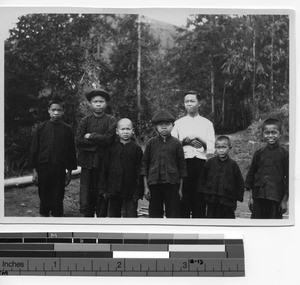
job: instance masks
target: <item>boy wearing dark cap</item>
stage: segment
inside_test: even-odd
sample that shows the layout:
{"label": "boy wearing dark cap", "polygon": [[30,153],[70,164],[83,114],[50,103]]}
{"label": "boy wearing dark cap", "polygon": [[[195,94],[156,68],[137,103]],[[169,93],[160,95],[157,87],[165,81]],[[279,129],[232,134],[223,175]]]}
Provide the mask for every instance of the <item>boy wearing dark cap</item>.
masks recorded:
{"label": "boy wearing dark cap", "polygon": [[[29,162],[33,169],[33,182],[37,183],[40,202],[40,215],[46,217],[52,216],[57,217],[61,217],[63,214],[63,202],[65,190],[65,186],[70,182],[72,170],[77,169],[76,158],[76,152],[73,132],[71,127],[62,121],[62,119],[64,112],[64,102],[59,98],[55,98],[48,103],[48,112],[51,119],[38,126],[33,138],[30,151]],[[66,175],[66,169],[68,170]]]}
{"label": "boy wearing dark cap", "polygon": [[106,217],[107,213],[107,204],[104,197],[98,200],[98,193],[97,189],[100,175],[102,162],[106,148],[113,144],[115,138],[116,120],[114,117],[105,113],[108,103],[110,99],[110,95],[105,91],[101,89],[97,89],[86,94],[86,97],[90,104],[93,113],[83,118],[79,123],[75,139],[77,150],[78,148],[78,165],[81,166],[80,193],[80,212],[86,217],[94,217],[95,213],[99,217]]}
{"label": "boy wearing dark cap", "polygon": [[152,119],[157,135],[149,140],[146,146],[142,161],[142,166],[141,173],[144,177],[144,195],[147,200],[149,200],[149,217],[156,218],[162,218],[164,215],[164,205],[165,207],[165,213],[167,218],[180,218],[180,200],[182,196],[182,185],[183,177],[187,176],[185,160],[182,146],[179,140],[171,136],[171,132],[174,124],[175,118],[168,110],[162,109],[156,113]]}

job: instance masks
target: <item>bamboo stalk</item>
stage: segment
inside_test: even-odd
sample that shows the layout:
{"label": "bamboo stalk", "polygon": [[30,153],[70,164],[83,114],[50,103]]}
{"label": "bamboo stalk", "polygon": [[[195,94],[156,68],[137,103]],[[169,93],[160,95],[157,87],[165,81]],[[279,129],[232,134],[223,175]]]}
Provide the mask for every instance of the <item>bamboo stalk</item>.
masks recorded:
{"label": "bamboo stalk", "polygon": [[[17,177],[6,179],[4,181],[4,185],[5,189],[9,189],[19,187],[29,186],[33,184],[32,179],[32,175],[28,175],[30,176]],[[81,167],[76,168],[78,169],[72,171],[72,177],[73,177],[81,173]]]}

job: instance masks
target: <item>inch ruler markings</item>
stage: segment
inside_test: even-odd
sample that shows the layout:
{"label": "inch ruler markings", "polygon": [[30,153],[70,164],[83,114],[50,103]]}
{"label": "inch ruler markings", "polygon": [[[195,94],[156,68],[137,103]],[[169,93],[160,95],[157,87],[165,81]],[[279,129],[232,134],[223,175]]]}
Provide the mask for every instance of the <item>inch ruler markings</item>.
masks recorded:
{"label": "inch ruler markings", "polygon": [[0,233],[0,275],[39,275],[72,276],[193,276],[245,276],[243,239],[239,237],[229,238],[223,234],[150,234],[128,233],[62,233]]}

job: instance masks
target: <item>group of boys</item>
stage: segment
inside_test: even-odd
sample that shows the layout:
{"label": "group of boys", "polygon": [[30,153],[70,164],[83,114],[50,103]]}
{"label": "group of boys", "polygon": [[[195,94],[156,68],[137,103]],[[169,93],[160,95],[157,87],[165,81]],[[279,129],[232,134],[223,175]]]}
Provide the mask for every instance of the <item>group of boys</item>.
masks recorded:
{"label": "group of boys", "polygon": [[[80,190],[80,213],[86,217],[137,217],[138,200],[144,197],[149,201],[149,218],[234,218],[238,200],[243,201],[245,189],[250,191],[249,208],[252,212],[252,218],[279,219],[287,211],[289,159],[288,151],[279,144],[282,131],[281,122],[275,119],[267,119],[262,126],[262,133],[267,145],[255,151],[245,182],[237,163],[229,157],[231,142],[228,136],[220,136],[215,140],[213,124],[207,119],[199,115],[200,96],[191,90],[184,95],[184,105],[187,112],[186,116],[176,121],[172,113],[165,109],[158,110],[152,119],[156,135],[147,141],[144,152],[134,139],[134,130],[132,121],[126,118],[118,120],[105,112],[111,96],[101,88],[87,93],[86,97],[92,109],[92,114],[85,117],[79,123],[75,137],[70,126],[63,122],[64,104],[59,98],[49,102],[48,109],[50,120],[41,124],[35,132],[30,151],[30,161],[33,168],[33,181],[37,183],[40,202],[40,215],[59,217],[63,216],[63,202],[66,185],[70,182],[72,171],[77,168],[77,164],[81,167]],[[215,153],[216,155],[208,159],[208,155]],[[79,155],[76,160],[76,147]]]}

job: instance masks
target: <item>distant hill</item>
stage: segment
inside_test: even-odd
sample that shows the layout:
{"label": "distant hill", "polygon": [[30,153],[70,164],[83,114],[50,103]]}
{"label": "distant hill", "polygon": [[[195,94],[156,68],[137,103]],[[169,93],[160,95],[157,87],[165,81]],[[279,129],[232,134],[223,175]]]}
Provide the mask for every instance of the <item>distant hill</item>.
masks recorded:
{"label": "distant hill", "polygon": [[148,18],[147,18],[149,22],[149,26],[150,32],[153,36],[156,39],[160,40],[161,44],[160,53],[164,54],[166,50],[171,48],[174,47],[175,39],[176,35],[178,34],[177,29],[179,28],[174,25],[156,20]]}

